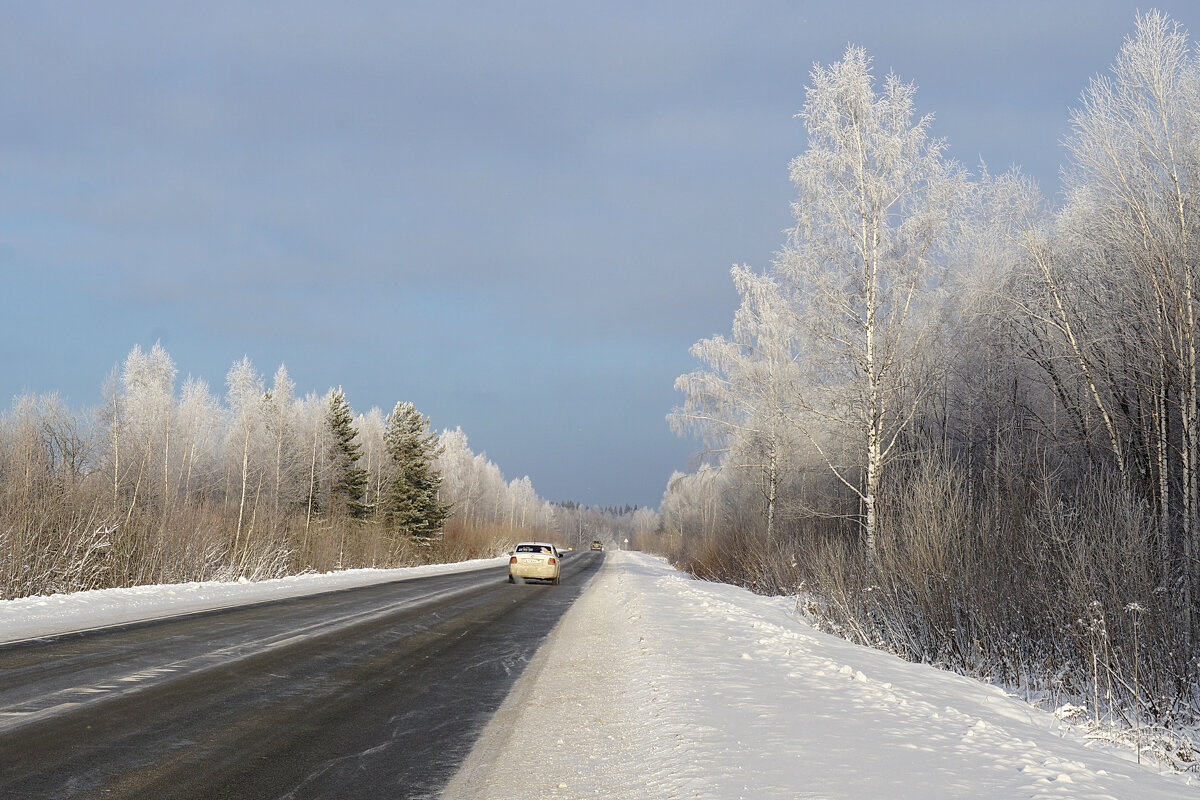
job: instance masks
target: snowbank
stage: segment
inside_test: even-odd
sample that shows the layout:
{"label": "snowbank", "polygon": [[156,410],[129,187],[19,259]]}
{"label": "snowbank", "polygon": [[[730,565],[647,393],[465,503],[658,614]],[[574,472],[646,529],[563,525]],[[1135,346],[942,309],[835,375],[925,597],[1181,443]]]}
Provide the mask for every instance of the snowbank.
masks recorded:
{"label": "snowbank", "polygon": [[1132,756],[1089,745],[1061,727],[1056,719],[988,685],[871,650],[816,631],[792,615],[788,599],[760,597],[732,586],[698,582],[647,555],[616,551],[591,586],[566,615],[491,722],[462,769],[444,793],[444,798],[720,798],[1004,798],[1200,798],[1193,778],[1161,774],[1132,762]]}
{"label": "snowbank", "polygon": [[179,584],[155,585],[30,597],[0,602],[0,643],[35,637],[203,611],[437,574],[466,571],[503,565],[508,558],[498,557],[456,563],[394,569],[357,569],[319,574],[311,574],[254,582],[194,582]]}

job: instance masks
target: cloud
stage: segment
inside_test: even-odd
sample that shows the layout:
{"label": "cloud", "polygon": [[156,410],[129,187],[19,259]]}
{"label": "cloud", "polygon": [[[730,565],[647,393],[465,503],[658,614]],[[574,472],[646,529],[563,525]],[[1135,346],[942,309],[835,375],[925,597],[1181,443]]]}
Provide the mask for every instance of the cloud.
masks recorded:
{"label": "cloud", "polygon": [[[655,502],[670,469],[682,464],[663,423],[675,375],[690,368],[689,343],[728,329],[736,301],[727,273],[734,261],[766,267],[790,223],[787,162],[805,146],[797,112],[812,63],[836,60],[851,40],[868,48],[878,69],[917,83],[917,109],[936,114],[934,130],[970,168],[980,155],[996,168],[1022,163],[1045,184],[1053,183],[1067,110],[1091,75],[1104,69],[1133,23],[1133,11],[1112,0],[984,6],[956,2],[805,4],[768,0],[748,4],[678,2],[654,3],[210,3],[192,8],[155,2],[50,2],[7,8],[0,41],[0,232],[0,270],[24,272],[17,297],[28,315],[0,321],[0,335],[18,336],[39,317],[61,316],[25,353],[34,384],[66,386],[90,355],[101,375],[133,343],[165,331],[211,382],[243,352],[281,361],[319,385],[362,381],[360,404],[388,406],[415,385],[440,424],[460,424],[512,474],[567,474],[556,436],[578,452],[608,452],[577,475],[591,486],[617,485],[603,474],[633,476],[647,485],[640,497],[598,496],[603,502]],[[641,441],[652,441],[656,455],[623,465]],[[68,366],[55,355],[69,348],[76,358]]]}

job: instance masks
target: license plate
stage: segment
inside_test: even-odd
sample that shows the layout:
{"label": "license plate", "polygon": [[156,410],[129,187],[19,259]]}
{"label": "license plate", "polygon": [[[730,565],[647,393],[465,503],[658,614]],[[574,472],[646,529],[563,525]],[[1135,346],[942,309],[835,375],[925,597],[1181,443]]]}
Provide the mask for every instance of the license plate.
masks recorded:
{"label": "license plate", "polygon": [[536,564],[541,563],[540,559],[532,558],[526,558],[522,559],[522,563],[529,564]]}

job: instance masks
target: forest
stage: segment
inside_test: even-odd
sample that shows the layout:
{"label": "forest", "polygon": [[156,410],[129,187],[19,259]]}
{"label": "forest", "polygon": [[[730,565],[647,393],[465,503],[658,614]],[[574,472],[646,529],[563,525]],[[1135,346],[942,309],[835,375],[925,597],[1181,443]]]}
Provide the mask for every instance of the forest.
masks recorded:
{"label": "forest", "polygon": [[409,402],[398,402],[388,415],[376,408],[356,414],[341,387],[299,395],[284,365],[268,381],[245,356],[230,367],[220,396],[203,379],[189,376],[180,383],[176,363],[158,342],[147,351],[136,345],[102,387],[100,406],[75,412],[56,394],[18,396],[0,417],[0,599],[113,587],[206,580],[251,580],[361,567],[393,567],[497,556],[522,539],[547,539],[578,548],[597,538],[613,543],[656,528],[658,515],[648,509],[589,507],[569,501],[551,503],[539,497],[529,477],[509,480],[487,454],[474,452],[461,428],[431,432],[428,419]]}
{"label": "forest", "polygon": [[177,386],[178,368],[162,345],[147,351],[136,345],[104,385],[100,407],[76,413],[56,394],[17,397],[0,421],[0,598],[143,584],[209,580],[256,580],[306,572],[369,566],[385,567],[497,555],[519,539],[559,530],[587,510],[564,512],[538,497],[528,477],[506,481],[498,465],[472,450],[462,429],[430,432],[428,419],[410,403],[400,402],[386,415],[377,408],[355,414],[341,388],[298,396],[285,367],[280,365],[269,384],[246,357],[229,368],[224,396],[217,396],[205,380],[189,377]]}
{"label": "forest", "polygon": [[220,388],[180,372],[162,345],[135,346],[100,389],[98,406],[76,411],[56,394],[20,396],[0,418],[0,599],[117,586],[202,580],[247,580],[365,566],[387,567],[497,555],[522,538],[545,537],[577,548],[596,538],[663,554],[691,574],[789,598],[816,626],[850,640],[1010,687],[1078,724],[1116,732],[1179,767],[1196,767],[1200,722],[1200,81],[1200,54],[1179,22],[1153,11],[1137,16],[1112,65],[1082,88],[1063,147],[1062,183],[1049,195],[1018,168],[999,173],[955,161],[931,114],[918,113],[917,88],[894,74],[878,77],[867,52],[851,45],[838,63],[814,66],[799,115],[807,139],[790,165],[794,224],[767,267],[733,266],[731,277],[740,299],[729,331],[693,345],[697,368],[676,380],[681,401],[667,419],[677,433],[703,442],[693,469],[670,476],[659,510],[589,507],[541,499],[528,477],[511,480],[458,429],[435,431],[411,402],[357,412],[341,388],[300,394],[283,365],[268,379],[246,357],[232,365]]}
{"label": "forest", "polygon": [[868,54],[852,45],[835,65],[813,67],[801,114],[808,145],[791,163],[794,223],[769,269],[735,266],[731,274],[740,298],[730,333],[702,340],[691,349],[700,367],[675,382],[683,400],[668,417],[677,433],[699,437],[705,448],[693,471],[674,474],[665,490],[657,532],[637,541],[698,576],[790,596],[821,627],[857,642],[1000,683],[1083,723],[1120,729],[1131,741],[1151,737],[1160,756],[1193,767],[1198,756],[1185,732],[1200,723],[1200,396],[1198,390],[1200,315],[1200,61],[1185,29],[1161,13],[1139,15],[1110,70],[1090,81],[1071,115],[1057,203],[1017,168],[997,175],[953,161],[930,116],[917,115],[916,89],[893,74],[877,80]]}

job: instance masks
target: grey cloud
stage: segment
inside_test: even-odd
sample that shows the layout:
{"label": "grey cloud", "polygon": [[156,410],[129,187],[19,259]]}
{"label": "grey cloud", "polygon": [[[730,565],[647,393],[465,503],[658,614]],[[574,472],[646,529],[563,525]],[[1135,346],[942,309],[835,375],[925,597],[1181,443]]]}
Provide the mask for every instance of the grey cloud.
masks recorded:
{"label": "grey cloud", "polygon": [[[354,404],[388,406],[410,388],[437,424],[460,425],[510,473],[566,477],[597,488],[597,502],[653,502],[691,444],[672,439],[664,426],[674,375],[691,368],[687,345],[727,329],[736,303],[727,272],[733,261],[765,267],[789,225],[787,162],[805,146],[797,112],[812,63],[836,60],[851,40],[868,48],[881,75],[891,69],[918,85],[917,103],[963,163],[1024,164],[1044,183],[1053,183],[1067,110],[1091,75],[1106,68],[1133,22],[1133,10],[1118,2],[918,3],[492,3],[89,3],[52,1],[8,7],[0,34],[0,196],[0,242],[11,250],[2,268],[34,270],[18,289],[33,319],[70,309],[70,319],[27,354],[46,371],[35,384],[67,387],[75,377],[52,373],[56,353],[78,340],[72,371],[90,354],[101,376],[134,341],[168,330],[182,370],[201,372],[216,385],[230,361],[249,351],[265,370],[277,359],[316,384],[359,382]],[[564,466],[564,451],[612,450],[588,466]],[[631,469],[626,460],[644,443],[655,451]],[[542,491],[571,495],[566,478]]]}

